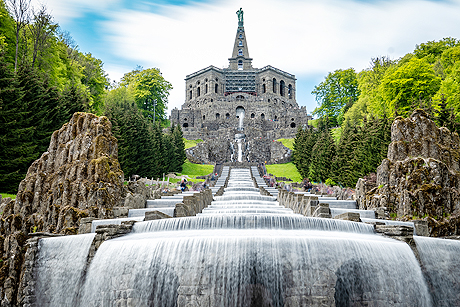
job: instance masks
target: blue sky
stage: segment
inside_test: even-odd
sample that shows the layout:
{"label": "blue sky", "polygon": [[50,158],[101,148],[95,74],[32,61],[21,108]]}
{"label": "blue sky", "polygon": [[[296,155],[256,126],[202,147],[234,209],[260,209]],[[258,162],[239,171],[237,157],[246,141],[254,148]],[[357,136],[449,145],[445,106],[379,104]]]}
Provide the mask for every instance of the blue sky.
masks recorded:
{"label": "blue sky", "polygon": [[139,65],[145,68],[158,67],[173,86],[169,101],[169,110],[181,106],[185,98],[185,76],[207,66],[227,67],[232,50],[237,24],[236,10],[243,7],[249,51],[254,67],[261,68],[267,64],[297,75],[297,101],[311,113],[317,105],[311,93],[315,85],[319,84],[329,72],[339,69],[353,68],[358,72],[368,67],[372,57],[385,56],[396,59],[413,50],[417,44],[446,37],[460,38],[460,0],[431,1],[425,0],[239,0],[232,1],[214,0],[201,1],[161,0],[32,0],[35,4],[44,3],[64,30],[69,31],[83,53],[90,52],[104,62],[104,67],[112,80],[118,81],[123,75]]}

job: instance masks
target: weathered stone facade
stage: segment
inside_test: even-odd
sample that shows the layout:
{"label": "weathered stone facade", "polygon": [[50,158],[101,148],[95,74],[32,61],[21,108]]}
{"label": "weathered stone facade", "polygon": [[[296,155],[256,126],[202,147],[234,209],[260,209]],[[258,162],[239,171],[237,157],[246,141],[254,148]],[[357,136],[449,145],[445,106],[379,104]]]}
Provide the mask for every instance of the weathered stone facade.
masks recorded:
{"label": "weathered stone facade", "polygon": [[260,69],[252,67],[252,59],[249,55],[243,22],[239,22],[232,55],[228,68],[221,69],[213,66],[208,67],[186,76],[185,96],[186,98],[181,110],[175,109],[171,111],[170,121],[175,124],[180,124],[187,139],[205,139],[226,135],[228,129],[236,129],[238,125],[237,108],[244,109],[244,122],[245,134],[247,128],[254,128],[261,136],[274,139],[284,137],[294,137],[298,127],[306,125],[311,116],[307,116],[306,107],[299,107],[296,101],[296,79],[294,75],[268,65]]}

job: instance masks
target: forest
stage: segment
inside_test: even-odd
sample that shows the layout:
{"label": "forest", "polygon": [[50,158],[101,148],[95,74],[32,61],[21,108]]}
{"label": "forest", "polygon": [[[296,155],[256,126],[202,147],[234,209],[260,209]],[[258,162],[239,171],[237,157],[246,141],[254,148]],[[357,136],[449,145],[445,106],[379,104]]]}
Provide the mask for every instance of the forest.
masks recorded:
{"label": "forest", "polygon": [[68,33],[57,24],[45,6],[32,7],[30,0],[0,0],[0,192],[16,193],[20,181],[24,178],[31,163],[47,150],[52,133],[69,121],[74,112],[87,112],[107,116],[113,124],[112,131],[118,140],[119,160],[126,177],[136,175],[157,178],[164,173],[181,171],[182,165],[186,160],[181,128],[177,126],[165,129],[169,124],[165,114],[171,84],[163,78],[159,69],[138,67],[125,74],[120,82],[111,82],[103,68],[103,62],[91,54],[79,51],[77,44]]}
{"label": "forest", "polygon": [[439,127],[446,127],[453,132],[459,132],[460,116],[460,41],[453,38],[445,38],[438,41],[430,41],[416,46],[414,51],[396,60],[385,57],[378,57],[371,59],[369,68],[358,73],[352,68],[330,72],[320,84],[316,86],[312,93],[316,98],[318,106],[313,113],[317,118],[313,122],[313,126],[299,127],[294,144],[293,161],[302,177],[312,181],[345,187],[354,187],[359,177],[372,178],[381,162],[387,155],[388,146],[391,140],[391,123],[398,116],[407,117],[417,108],[424,109]]}

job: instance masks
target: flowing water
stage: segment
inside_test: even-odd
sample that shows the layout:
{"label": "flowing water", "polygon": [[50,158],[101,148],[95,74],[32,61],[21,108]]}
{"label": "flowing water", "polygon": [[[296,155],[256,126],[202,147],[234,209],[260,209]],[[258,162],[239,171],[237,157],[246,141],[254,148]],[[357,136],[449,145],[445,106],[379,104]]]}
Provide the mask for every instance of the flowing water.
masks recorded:
{"label": "flowing water", "polygon": [[426,237],[415,237],[414,238],[428,284],[433,296],[434,306],[459,306],[460,298],[460,242],[455,240],[438,239]]}
{"label": "flowing water", "polygon": [[78,302],[78,293],[82,285],[87,259],[89,249],[95,235],[95,233],[75,236],[67,236],[52,238],[47,238],[39,240],[39,249],[38,258],[36,261],[36,296],[40,306],[76,306]]}
{"label": "flowing water", "polygon": [[[227,187],[223,195],[219,197],[199,216],[136,223],[131,234],[105,242],[101,245],[89,267],[82,287],[77,292],[78,300],[66,306],[270,306],[433,306],[432,300],[421,269],[408,244],[376,235],[371,225],[331,219],[309,218],[296,214],[278,204],[273,197],[260,195],[255,189],[250,171],[246,169],[232,169]],[[51,288],[39,299],[48,301],[50,296],[63,296],[68,289]],[[40,264],[43,270],[53,265],[45,262],[46,251]],[[58,272],[49,272],[50,278]],[[49,304],[44,306],[61,306]]]}

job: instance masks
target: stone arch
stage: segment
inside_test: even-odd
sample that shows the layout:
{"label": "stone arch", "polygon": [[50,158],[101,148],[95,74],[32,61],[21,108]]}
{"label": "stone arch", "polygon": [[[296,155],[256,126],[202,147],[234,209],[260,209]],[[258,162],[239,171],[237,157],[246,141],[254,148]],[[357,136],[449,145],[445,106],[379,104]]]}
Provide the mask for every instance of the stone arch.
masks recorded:
{"label": "stone arch", "polygon": [[216,120],[219,119],[220,119],[220,114],[218,113],[216,113]]}
{"label": "stone arch", "polygon": [[200,87],[197,87],[197,97],[201,96],[200,95]]}
{"label": "stone arch", "polygon": [[183,125],[183,128],[188,128],[189,124],[187,123],[183,123],[182,127]]}
{"label": "stone arch", "polygon": [[260,116],[263,121],[265,118],[265,114],[263,113],[262,112]]}
{"label": "stone arch", "polygon": [[228,113],[225,114],[226,119],[230,119],[230,114]]}
{"label": "stone arch", "polygon": [[203,121],[204,121],[206,117],[205,116],[204,114],[202,117]]}
{"label": "stone arch", "polygon": [[251,113],[250,118],[253,118],[251,119],[255,118],[255,114],[253,113]]}
{"label": "stone arch", "polygon": [[288,98],[291,99],[292,99],[293,95],[293,88],[291,84],[289,84],[288,87]]}
{"label": "stone arch", "polygon": [[218,84],[215,84],[215,93],[218,93]]}
{"label": "stone arch", "polygon": [[285,84],[284,80],[281,80],[280,83],[280,95],[283,96],[285,95]]}
{"label": "stone arch", "polygon": [[273,93],[276,93],[276,77],[275,79],[274,77],[272,82],[273,82],[272,86],[273,84],[272,88],[273,87],[272,91],[273,89]]}

